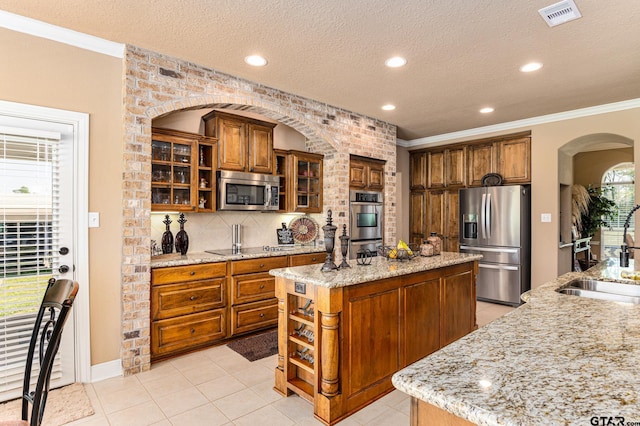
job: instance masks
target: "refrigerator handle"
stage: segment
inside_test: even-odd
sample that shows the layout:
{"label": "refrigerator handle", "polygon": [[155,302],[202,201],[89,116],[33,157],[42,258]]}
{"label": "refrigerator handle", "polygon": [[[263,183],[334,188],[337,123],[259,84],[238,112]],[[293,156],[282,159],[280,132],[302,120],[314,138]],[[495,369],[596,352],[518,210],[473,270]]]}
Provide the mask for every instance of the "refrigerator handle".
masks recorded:
{"label": "refrigerator handle", "polygon": [[481,209],[481,215],[480,219],[481,225],[481,229],[482,239],[485,239],[486,237],[485,215],[486,205],[486,194],[482,194]]}
{"label": "refrigerator handle", "polygon": [[487,194],[486,210],[485,219],[486,226],[487,230],[487,238],[491,238],[491,213],[492,215],[491,208],[491,194]]}

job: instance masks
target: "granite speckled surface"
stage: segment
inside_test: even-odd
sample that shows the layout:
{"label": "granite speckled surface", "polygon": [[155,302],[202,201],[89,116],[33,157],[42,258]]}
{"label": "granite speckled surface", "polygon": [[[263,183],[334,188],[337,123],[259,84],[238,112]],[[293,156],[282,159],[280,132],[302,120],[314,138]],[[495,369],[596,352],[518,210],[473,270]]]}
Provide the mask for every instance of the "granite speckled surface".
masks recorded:
{"label": "granite speckled surface", "polygon": [[245,253],[229,255],[219,255],[203,252],[198,252],[188,253],[184,256],[176,253],[152,256],[150,264],[152,268],[179,266],[205,263],[222,262],[229,260],[241,260],[246,259],[270,257],[305,254],[320,252],[325,252],[324,246],[320,245],[316,246],[297,246],[294,248],[281,251],[263,251],[255,253]]}
{"label": "granite speckled surface", "polygon": [[319,265],[312,265],[275,269],[269,271],[271,275],[285,278],[308,284],[332,288],[341,287],[388,278],[459,264],[482,259],[482,255],[444,252],[437,256],[429,257],[416,257],[410,260],[402,261],[390,260],[380,257],[373,257],[370,265],[364,266],[357,265],[356,260],[352,259],[348,262],[352,267],[328,272],[321,272]]}
{"label": "granite speckled surface", "polygon": [[392,380],[395,388],[479,425],[590,425],[592,417],[623,416],[627,422],[640,421],[640,306],[559,294],[555,290],[574,278],[589,277],[618,282],[638,284],[637,281],[621,279],[616,259],[603,262],[583,273],[568,273],[531,291],[525,305],[396,373]]}

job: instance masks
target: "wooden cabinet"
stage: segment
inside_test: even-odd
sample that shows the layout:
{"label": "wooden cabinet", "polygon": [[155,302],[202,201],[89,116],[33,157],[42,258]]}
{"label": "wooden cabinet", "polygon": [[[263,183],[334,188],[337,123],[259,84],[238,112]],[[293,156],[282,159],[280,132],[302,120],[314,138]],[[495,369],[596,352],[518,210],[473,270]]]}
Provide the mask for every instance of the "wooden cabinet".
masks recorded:
{"label": "wooden cabinet", "polygon": [[326,252],[317,252],[313,253],[296,255],[289,256],[289,266],[291,267],[296,266],[300,266],[312,264],[321,264],[325,262],[326,256]]}
{"label": "wooden cabinet", "polygon": [[506,184],[529,183],[531,181],[530,170],[531,169],[530,162],[530,136],[521,138],[501,141],[498,145],[497,151],[498,161],[498,172],[503,178],[503,182]]}
{"label": "wooden cabinet", "polygon": [[466,149],[463,145],[462,147],[449,148],[441,150],[431,151],[427,153],[428,189],[435,189],[449,187],[460,187],[465,185],[466,181],[466,171],[465,167],[466,161]]}
{"label": "wooden cabinet", "polygon": [[288,266],[288,260],[286,256],[271,257],[234,261],[230,261],[230,280],[231,294],[230,301],[231,307],[230,311],[231,319],[231,336],[275,326],[277,322],[277,301],[275,297],[275,278],[268,273],[269,269],[282,268]]}
{"label": "wooden cabinet", "polygon": [[205,125],[205,135],[217,137],[219,143],[218,148],[218,167],[225,170],[240,171],[255,173],[264,173],[269,174],[273,173],[273,128],[277,125],[245,117],[216,111],[212,112],[202,117]]}
{"label": "wooden cabinet", "polygon": [[215,162],[216,140],[205,136],[166,129],[154,128],[152,132],[152,152],[151,171],[152,175],[151,194],[151,205],[152,211],[163,210],[211,212],[215,211]]}
{"label": "wooden cabinet", "polygon": [[274,164],[275,162],[274,174],[280,178],[279,189],[279,212],[283,213],[288,211],[288,207],[287,203],[288,197],[287,198],[288,190],[287,185],[290,180],[290,177],[288,173],[288,156],[287,151],[276,149],[274,149]]}
{"label": "wooden cabinet", "polygon": [[355,189],[361,189],[375,191],[381,191],[384,187],[384,161],[362,157],[352,155],[350,161],[350,188]]}
{"label": "wooden cabinet", "polygon": [[295,212],[314,213],[322,213],[323,181],[323,155],[296,151],[288,151],[289,158],[288,165],[290,173],[289,184],[287,191],[289,195],[287,211]]}
{"label": "wooden cabinet", "polygon": [[445,251],[457,252],[459,245],[459,231],[458,227],[459,203],[459,196],[457,190],[438,190],[434,191],[427,191],[426,198],[426,223],[425,238],[432,232],[436,232],[442,240],[443,247],[441,248]]}
{"label": "wooden cabinet", "polygon": [[333,424],[360,409],[393,389],[391,378],[394,373],[477,328],[475,316],[475,276],[477,272],[477,261],[349,286],[329,288],[277,277],[276,282],[276,294],[280,308],[278,326],[279,357],[275,373],[275,390],[284,395],[295,393],[314,404],[314,413],[324,424]]}
{"label": "wooden cabinet", "polygon": [[416,152],[412,152],[410,155],[410,190],[422,189],[426,189],[427,185],[427,174],[426,157],[427,155],[425,151],[420,151]]}
{"label": "wooden cabinet", "polygon": [[478,144],[469,146],[467,151],[468,155],[467,165],[468,163],[468,182],[469,186],[481,186],[483,177],[488,173],[493,173],[497,172],[497,162],[496,151],[494,143],[487,143],[485,144]]}
{"label": "wooden cabinet", "polygon": [[423,189],[422,191],[411,191],[409,203],[410,207],[409,215],[410,225],[410,243],[421,244],[426,237],[426,193]]}
{"label": "wooden cabinet", "polygon": [[194,348],[208,345],[227,337],[226,288],[226,263],[217,263],[153,269],[151,275],[151,356],[152,360],[185,352]]}

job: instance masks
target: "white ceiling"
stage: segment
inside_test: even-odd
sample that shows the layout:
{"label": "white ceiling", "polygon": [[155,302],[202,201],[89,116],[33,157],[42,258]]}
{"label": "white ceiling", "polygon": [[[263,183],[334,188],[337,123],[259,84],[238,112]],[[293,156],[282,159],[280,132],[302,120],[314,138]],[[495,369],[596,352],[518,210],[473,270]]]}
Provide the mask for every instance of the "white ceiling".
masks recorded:
{"label": "white ceiling", "polygon": [[[550,29],[537,12],[555,0],[318,0],[60,0],[54,1],[0,0],[0,9],[117,42],[136,45],[396,124],[399,138],[410,140],[640,97],[640,2],[636,0],[575,0],[583,18]],[[266,56],[270,63],[264,68],[251,68],[242,61],[245,56],[256,53]],[[409,63],[401,69],[386,69],[384,61],[395,54],[405,56]],[[543,69],[533,74],[520,73],[519,66],[533,60],[545,63]],[[496,108],[493,114],[481,115],[477,110],[488,105]],[[395,103],[397,110],[389,112],[380,110],[384,103]]]}

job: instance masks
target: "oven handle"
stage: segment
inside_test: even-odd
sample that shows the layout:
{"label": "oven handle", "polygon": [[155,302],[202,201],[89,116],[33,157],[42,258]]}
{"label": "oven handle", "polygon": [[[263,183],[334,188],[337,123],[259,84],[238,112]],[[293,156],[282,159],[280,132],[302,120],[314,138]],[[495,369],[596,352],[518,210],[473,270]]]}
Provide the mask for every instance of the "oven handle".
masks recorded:
{"label": "oven handle", "polygon": [[271,199],[271,185],[267,185],[269,184],[265,185],[265,201],[264,206],[266,207],[270,207]]}
{"label": "oven handle", "polygon": [[383,204],[384,203],[374,202],[360,202],[350,201],[350,205],[354,205],[358,206],[362,205],[367,206],[382,206]]}

